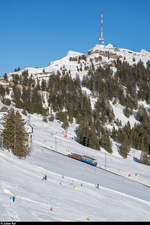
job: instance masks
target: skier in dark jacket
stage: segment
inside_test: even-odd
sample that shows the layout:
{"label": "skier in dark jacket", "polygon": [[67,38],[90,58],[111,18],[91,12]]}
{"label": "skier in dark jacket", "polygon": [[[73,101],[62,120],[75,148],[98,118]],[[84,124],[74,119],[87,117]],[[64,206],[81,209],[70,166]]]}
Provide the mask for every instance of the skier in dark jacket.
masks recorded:
{"label": "skier in dark jacket", "polygon": [[43,176],[42,180],[47,180],[47,175],[46,175],[44,176]]}

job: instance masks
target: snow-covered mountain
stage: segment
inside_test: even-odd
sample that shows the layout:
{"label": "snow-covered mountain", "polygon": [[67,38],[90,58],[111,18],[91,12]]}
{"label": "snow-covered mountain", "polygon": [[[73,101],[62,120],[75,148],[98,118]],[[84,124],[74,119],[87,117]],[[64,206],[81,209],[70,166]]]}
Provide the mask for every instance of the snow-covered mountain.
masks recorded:
{"label": "snow-covered mountain", "polygon": [[[150,51],[142,49],[140,52],[135,52],[128,49],[114,47],[112,44],[104,45],[97,44],[86,53],[82,53],[73,51],[68,51],[67,55],[64,57],[55,61],[50,62],[47,67],[37,68],[28,67],[16,72],[8,73],[8,83],[4,80],[0,80],[0,84],[5,86],[11,86],[9,81],[12,81],[14,73],[20,76],[24,71],[28,71],[28,75],[32,77],[35,81],[39,80],[40,84],[44,80],[48,81],[49,77],[53,74],[67,72],[74,78],[75,78],[77,74],[82,82],[83,76],[87,74],[92,65],[92,63],[96,69],[100,65],[103,67],[110,65],[113,72],[116,73],[116,68],[114,63],[118,58],[122,61],[127,61],[131,65],[135,64],[142,60],[145,66],[148,61],[150,61]],[[115,119],[117,119],[121,122],[123,126],[129,122],[131,127],[133,127],[135,123],[140,123],[134,118],[138,110],[134,110],[132,115],[128,118],[124,115],[123,111],[125,107],[119,104],[112,105],[114,104],[110,101],[111,106],[115,115]],[[91,91],[85,87],[81,87],[83,92],[84,90],[90,98],[92,110],[94,106],[97,99],[91,95]],[[43,91],[42,98],[43,96],[44,102],[43,104],[46,109],[48,106],[47,96],[48,96],[46,91]],[[150,106],[144,101],[138,101],[138,106],[143,105],[147,110]],[[108,129],[112,130],[113,126],[117,129],[118,126],[109,124],[107,126]],[[10,87],[10,91],[9,95],[6,95],[6,98],[11,99],[12,88]],[[123,86],[124,90],[127,88]]]}
{"label": "snow-covered mountain", "polygon": [[[149,193],[150,183],[150,167],[139,163],[141,151],[131,148],[127,158],[123,159],[119,153],[119,144],[112,140],[112,154],[107,152],[102,147],[100,152],[81,145],[77,142],[76,129],[78,125],[75,120],[70,124],[66,134],[61,122],[55,119],[53,122],[44,122],[41,115],[30,114],[30,123],[33,128],[33,138],[31,154],[25,159],[18,159],[10,152],[0,150],[0,221],[98,221],[149,221],[150,201]],[[29,76],[36,80],[49,79],[50,74],[55,74],[59,71],[62,75],[64,71],[68,71],[73,78],[78,74],[81,80],[88,70],[93,64],[96,69],[99,65],[104,66],[110,64],[113,71],[116,72],[114,60],[118,59],[128,61],[131,65],[141,60],[145,65],[150,59],[150,52],[142,49],[141,52],[134,52],[127,49],[117,48],[110,44],[106,46],[100,45],[96,45],[85,54],[72,51],[69,51],[65,57],[50,63],[47,67],[41,68],[26,68],[22,70],[8,74],[8,83],[1,80],[1,84],[8,86],[13,74],[21,75],[23,71],[28,70]],[[124,107],[118,103],[114,104],[110,101],[116,119],[120,120],[123,126],[129,121],[132,128],[138,122],[135,118],[136,110],[134,110],[132,115],[128,118],[123,113]],[[98,164],[97,168],[91,166],[67,157],[72,152],[79,154],[84,154],[92,157],[96,159]],[[82,90],[86,92],[90,97],[92,109],[97,99],[92,97],[89,89],[82,87]],[[150,107],[145,101],[139,101],[138,104],[144,106],[145,109]],[[111,130],[115,124],[106,124],[107,128]],[[48,178],[47,182],[40,179],[46,174]],[[13,204],[12,197],[16,191],[16,199]],[[22,117],[27,121],[29,116],[22,114]],[[11,99],[11,91],[6,97]],[[0,101],[0,108],[4,106]],[[47,103],[45,98],[45,107],[47,107]],[[96,188],[99,183],[101,188]],[[22,109],[18,109],[22,113]]]}
{"label": "snow-covered mountain", "polygon": [[[33,78],[36,79],[46,79],[53,73],[57,73],[58,70],[61,74],[63,70],[70,72],[71,76],[74,77],[78,74],[80,78],[87,73],[86,67],[90,67],[92,62],[94,64],[95,68],[100,65],[104,66],[106,63],[112,65],[112,68],[115,72],[115,67],[113,63],[118,57],[121,61],[126,61],[130,64],[132,65],[137,62],[141,60],[146,66],[146,62],[150,60],[150,52],[146,50],[142,49],[140,52],[136,52],[126,49],[121,48],[117,48],[115,47],[111,44],[106,45],[106,46],[97,44],[85,54],[73,51],[68,51],[67,55],[64,57],[58,60],[50,62],[48,66],[47,67],[37,68],[28,67],[22,70],[8,74],[8,79],[11,80],[12,78],[12,74],[16,74],[21,75],[24,70],[28,70],[29,77],[32,73]],[[80,63],[78,60],[80,56],[81,58]],[[82,71],[78,70],[82,67]],[[86,56],[83,59],[82,56]]]}
{"label": "snow-covered mountain", "polygon": [[[81,81],[82,81],[83,76],[87,74],[89,69],[94,65],[94,69],[100,66],[105,67],[106,65],[110,65],[112,67],[110,67],[114,73],[116,72],[116,68],[114,63],[118,58],[122,61],[126,61],[131,65],[138,63],[141,59],[146,67],[146,63],[150,60],[150,52],[146,50],[143,49],[139,52],[135,52],[127,49],[119,48],[114,47],[111,43],[105,46],[103,45],[97,44],[86,53],[86,54],[78,52],[72,51],[68,51],[67,55],[64,57],[55,61],[50,62],[47,67],[38,68],[28,67],[16,72],[8,73],[8,82],[2,80],[1,79],[0,84],[6,86],[10,86],[9,82],[13,80],[13,76],[11,76],[17,74],[20,76],[24,71],[28,71],[28,75],[33,77],[31,78],[35,80],[36,84],[37,83],[37,79],[41,85],[42,80],[46,80],[46,82],[48,81],[50,76],[53,74],[57,74],[58,71],[61,74],[67,72],[72,76],[70,77],[75,78],[78,74]],[[47,96],[46,92],[43,92],[44,106],[46,108],[48,107]],[[82,90],[86,92],[89,96],[91,96],[91,91],[84,87],[82,87]],[[94,104],[96,100],[96,99],[90,97],[91,100],[91,104],[94,108]],[[10,89],[10,94],[6,97],[10,99],[11,99],[11,87]]]}
{"label": "snow-covered mountain", "polygon": [[[5,86],[9,86],[10,92],[5,98],[11,99],[12,89],[10,84],[13,78],[14,73],[20,76],[24,71],[28,71],[28,75],[37,82],[37,79],[40,83],[44,80],[48,81],[50,76],[58,72],[61,74],[68,72],[74,79],[78,74],[81,81],[82,81],[83,76],[87,74],[89,69],[94,65],[95,69],[99,66],[105,67],[106,65],[110,65],[113,72],[115,73],[116,69],[114,61],[118,59],[122,61],[127,61],[131,65],[135,64],[142,60],[145,66],[148,61],[150,61],[150,51],[142,49],[140,52],[135,52],[128,49],[114,47],[112,44],[104,45],[97,44],[86,53],[82,53],[73,51],[68,51],[67,55],[64,57],[55,61],[50,62],[47,67],[37,68],[28,67],[16,72],[8,73],[8,83],[4,80],[0,80],[0,84]],[[119,104],[113,105],[111,101],[110,101],[113,111],[115,115],[115,119],[117,119],[122,122],[123,127],[129,121],[132,128],[136,122],[137,123],[139,122],[134,118],[138,110],[134,110],[133,114],[128,118],[124,115],[123,111],[125,107]],[[82,91],[86,92],[89,97],[90,97],[92,110],[94,106],[97,99],[91,95],[91,91],[85,87],[81,87]],[[45,108],[48,108],[48,93],[45,91],[43,91],[42,95],[44,102],[43,104]],[[148,109],[150,105],[147,105],[145,101],[138,101],[138,106],[142,105]],[[112,129],[113,126],[117,129],[117,127],[115,124],[113,125],[108,124],[107,128]],[[123,87],[125,92],[126,92],[126,87]]]}

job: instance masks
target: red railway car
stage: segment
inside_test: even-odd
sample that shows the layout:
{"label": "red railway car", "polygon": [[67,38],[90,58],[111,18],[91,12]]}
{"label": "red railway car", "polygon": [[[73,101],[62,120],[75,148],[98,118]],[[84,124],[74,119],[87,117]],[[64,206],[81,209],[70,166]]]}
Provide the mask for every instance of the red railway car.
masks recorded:
{"label": "red railway car", "polygon": [[77,160],[82,161],[82,156],[78,154],[74,153],[73,153],[70,155],[68,156],[70,157]]}
{"label": "red railway car", "polygon": [[71,155],[67,155],[72,158],[83,162],[89,164],[93,166],[97,166],[97,163],[95,159],[91,157],[85,155],[81,155],[74,153],[69,154]]}

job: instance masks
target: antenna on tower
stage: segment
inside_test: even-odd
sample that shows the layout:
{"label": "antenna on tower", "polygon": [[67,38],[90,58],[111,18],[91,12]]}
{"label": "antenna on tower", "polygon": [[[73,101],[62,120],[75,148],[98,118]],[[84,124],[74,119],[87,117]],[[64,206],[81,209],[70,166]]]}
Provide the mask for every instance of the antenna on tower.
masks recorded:
{"label": "antenna on tower", "polygon": [[101,33],[100,44],[103,45],[104,45],[103,32],[103,11],[101,11]]}

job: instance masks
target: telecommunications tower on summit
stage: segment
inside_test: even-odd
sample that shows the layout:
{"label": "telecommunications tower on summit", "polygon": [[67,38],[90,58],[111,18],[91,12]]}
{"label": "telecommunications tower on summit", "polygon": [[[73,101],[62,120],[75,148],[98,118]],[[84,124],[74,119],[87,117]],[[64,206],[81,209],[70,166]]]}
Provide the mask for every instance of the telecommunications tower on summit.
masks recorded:
{"label": "telecommunications tower on summit", "polygon": [[103,11],[101,11],[101,31],[100,44],[103,45],[104,45],[103,32]]}

